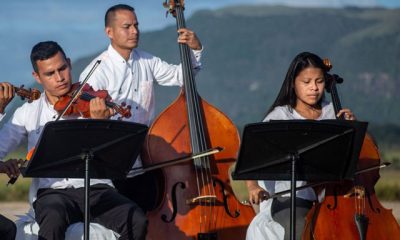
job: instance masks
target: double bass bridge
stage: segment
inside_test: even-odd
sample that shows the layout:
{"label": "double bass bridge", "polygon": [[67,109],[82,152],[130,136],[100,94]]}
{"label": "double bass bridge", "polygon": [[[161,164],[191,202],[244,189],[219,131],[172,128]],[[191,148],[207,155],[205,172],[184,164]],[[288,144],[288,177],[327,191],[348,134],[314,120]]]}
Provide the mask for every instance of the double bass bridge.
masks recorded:
{"label": "double bass bridge", "polygon": [[216,205],[223,205],[223,203],[219,201],[218,200],[216,195],[205,195],[203,196],[199,196],[194,198],[188,199],[186,200],[186,204],[189,205],[207,205],[211,204]]}

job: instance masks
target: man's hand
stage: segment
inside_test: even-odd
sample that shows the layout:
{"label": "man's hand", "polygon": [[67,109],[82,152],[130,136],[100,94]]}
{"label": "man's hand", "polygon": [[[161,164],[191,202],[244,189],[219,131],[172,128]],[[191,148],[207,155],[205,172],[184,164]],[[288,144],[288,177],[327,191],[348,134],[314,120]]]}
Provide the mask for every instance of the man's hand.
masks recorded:
{"label": "man's hand", "polygon": [[16,177],[18,177],[20,173],[19,166],[20,168],[24,161],[25,160],[19,159],[10,159],[10,160],[3,162],[4,161],[0,161],[0,173],[4,173],[8,175],[9,178]]}
{"label": "man's hand", "polygon": [[112,108],[108,108],[105,103],[105,99],[97,97],[90,100],[90,115],[92,119],[108,119],[112,116],[114,115],[114,111]]}
{"label": "man's hand", "polygon": [[191,49],[196,50],[201,50],[202,48],[201,42],[200,41],[194,32],[189,29],[185,28],[182,28],[178,30],[179,35],[178,39],[178,43],[180,43],[187,44]]}
{"label": "man's hand", "polygon": [[14,93],[13,86],[9,83],[5,82],[1,82],[3,83],[0,83],[0,113],[4,113],[4,111],[6,107],[13,98],[14,97]]}

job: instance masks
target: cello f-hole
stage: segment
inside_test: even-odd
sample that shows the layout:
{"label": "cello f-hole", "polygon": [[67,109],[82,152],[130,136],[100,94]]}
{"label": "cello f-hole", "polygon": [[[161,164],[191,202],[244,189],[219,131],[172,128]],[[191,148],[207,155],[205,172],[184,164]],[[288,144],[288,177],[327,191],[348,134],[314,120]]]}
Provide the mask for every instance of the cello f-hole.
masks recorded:
{"label": "cello f-hole", "polygon": [[219,185],[221,189],[221,193],[223,197],[223,202],[225,211],[230,217],[235,218],[239,217],[240,216],[240,212],[236,210],[235,210],[234,214],[232,214],[229,208],[227,198],[229,197],[226,194],[225,188],[222,182],[218,179],[214,179],[213,183],[215,187],[217,184]]}

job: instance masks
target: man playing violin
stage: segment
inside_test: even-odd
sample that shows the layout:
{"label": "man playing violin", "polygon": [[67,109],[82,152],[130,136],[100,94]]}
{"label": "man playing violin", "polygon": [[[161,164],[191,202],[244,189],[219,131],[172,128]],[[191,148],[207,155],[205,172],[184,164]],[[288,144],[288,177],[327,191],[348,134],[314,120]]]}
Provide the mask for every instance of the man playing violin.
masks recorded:
{"label": "man playing violin", "polygon": [[[44,92],[39,99],[19,107],[9,121],[0,131],[0,159],[4,158],[8,153],[16,148],[24,139],[28,139],[28,149],[35,147],[44,126],[47,122],[55,120],[59,113],[52,108],[59,98],[69,92],[72,84],[70,60],[66,56],[63,50],[56,42],[49,41],[39,43],[34,46],[31,53],[31,61],[33,68],[33,76],[37,82],[43,86]],[[84,179],[56,178],[34,178],[32,185],[38,186],[38,190],[30,201],[34,209],[36,221],[39,225],[39,239],[64,239],[68,226],[74,223],[83,221],[84,211]],[[107,179],[91,179],[90,207],[92,212],[90,221],[98,223],[119,234],[121,239],[144,239],[146,231],[147,221],[142,211],[130,200],[121,195],[115,190],[111,181]],[[108,119],[114,112],[106,107],[104,99],[95,98],[90,101],[90,117],[98,119]],[[68,116],[61,119],[77,118],[73,116]]]}
{"label": "man playing violin", "polygon": [[[98,60],[102,61],[88,82],[95,90],[102,89],[107,89],[110,95],[114,101],[120,103],[124,102],[132,107],[132,117],[126,120],[149,125],[151,124],[155,114],[154,83],[167,86],[183,86],[183,78],[181,65],[175,65],[169,64],[154,56],[137,48],[138,47],[140,34],[139,27],[139,23],[134,8],[128,5],[123,4],[119,4],[109,8],[105,15],[105,32],[110,40],[110,44],[107,50],[94,59],[82,73],[79,80],[82,81],[90,70],[94,63]],[[189,46],[191,50],[192,66],[195,73],[199,71],[201,66],[202,45],[194,32],[186,28],[178,29],[179,36],[178,42]],[[118,189],[128,196],[134,195],[132,185],[138,185],[131,181],[141,181],[139,177],[129,179],[129,183],[122,181],[115,182]],[[138,159],[135,163],[134,167],[140,167],[142,162]],[[128,176],[134,176],[133,173]]]}

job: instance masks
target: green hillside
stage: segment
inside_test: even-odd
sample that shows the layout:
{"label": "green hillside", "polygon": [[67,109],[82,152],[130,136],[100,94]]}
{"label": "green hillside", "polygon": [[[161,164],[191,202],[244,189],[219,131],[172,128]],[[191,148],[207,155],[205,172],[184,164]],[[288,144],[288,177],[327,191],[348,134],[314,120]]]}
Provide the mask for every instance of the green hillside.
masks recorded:
{"label": "green hillside", "polygon": [[[241,128],[247,123],[260,121],[276,96],[291,60],[298,53],[304,51],[312,51],[323,57],[328,57],[333,65],[332,72],[344,78],[345,82],[338,86],[343,106],[351,108],[360,120],[368,121],[374,125],[377,132],[384,132],[388,129],[399,129],[400,109],[397,105],[400,99],[400,36],[400,9],[366,9],[356,8],[336,9],[276,7],[266,6],[238,6],[211,11],[207,10],[197,12],[187,20],[187,26],[195,30],[201,39],[204,46],[203,69],[197,77],[197,85],[201,96],[224,112]],[[179,56],[175,25],[162,30],[142,33],[139,47],[172,63],[179,63]],[[158,87],[156,91],[157,95],[157,111],[159,112],[172,102],[180,89],[173,87]],[[79,74],[96,54],[74,61],[74,79],[77,80]],[[390,142],[400,142],[399,138],[392,137]],[[379,140],[385,136],[380,134]]]}
{"label": "green hillside", "polygon": [[[215,11],[199,11],[187,20],[188,27],[194,29],[202,40],[204,47],[203,69],[197,78],[200,95],[226,113],[241,127],[246,123],[259,121],[276,96],[290,62],[297,53],[304,51],[312,51],[323,57],[328,57],[333,65],[332,71],[345,79],[344,83],[339,86],[343,106],[352,108],[360,119],[382,124],[387,123],[397,124],[400,117],[400,107],[396,107],[400,97],[397,91],[400,86],[400,10],[347,8],[342,9],[296,8],[261,6],[223,8]],[[159,31],[143,33],[139,47],[170,62],[179,63],[175,25]],[[162,109],[171,102],[177,94],[178,89],[161,87],[158,91],[158,110]],[[75,69],[78,73],[94,56],[79,60],[75,65]]]}

